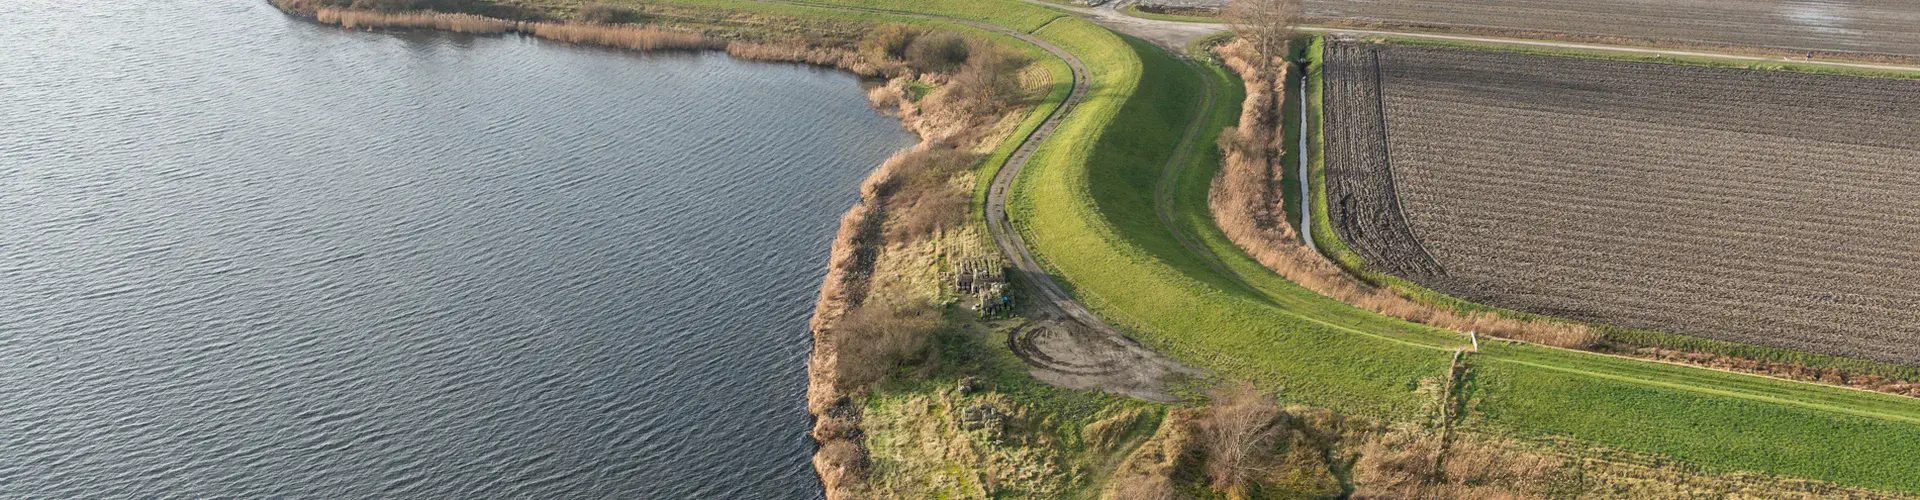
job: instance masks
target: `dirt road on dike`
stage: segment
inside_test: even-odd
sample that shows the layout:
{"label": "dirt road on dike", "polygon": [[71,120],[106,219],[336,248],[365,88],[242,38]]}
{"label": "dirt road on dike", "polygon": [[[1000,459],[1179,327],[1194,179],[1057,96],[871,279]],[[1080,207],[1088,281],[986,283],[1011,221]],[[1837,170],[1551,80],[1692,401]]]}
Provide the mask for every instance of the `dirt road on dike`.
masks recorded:
{"label": "dirt road on dike", "polygon": [[1106,391],[1152,401],[1171,402],[1179,399],[1168,392],[1169,382],[1198,373],[1147,349],[1101,320],[1059,286],[1034,257],[1006,211],[1008,192],[1034,152],[1084,99],[1091,85],[1084,63],[1069,52],[1030,34],[1000,27],[968,22],[967,24],[1012,36],[1042,48],[1065,62],[1072,73],[1073,86],[1066,100],[1037,128],[1026,137],[998,171],[989,188],[985,209],[989,232],[1005,256],[1014,263],[1018,277],[1035,294],[1042,316],[1009,332],[1008,347],[1029,364],[1034,378],[1062,387]]}

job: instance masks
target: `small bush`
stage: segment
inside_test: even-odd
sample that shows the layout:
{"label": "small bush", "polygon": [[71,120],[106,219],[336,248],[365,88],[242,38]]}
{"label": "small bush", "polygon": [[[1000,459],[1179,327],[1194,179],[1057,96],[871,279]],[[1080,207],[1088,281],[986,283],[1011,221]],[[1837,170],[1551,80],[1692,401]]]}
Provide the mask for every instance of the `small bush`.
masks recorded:
{"label": "small bush", "polygon": [[914,37],[906,48],[905,60],[910,67],[917,71],[926,72],[950,72],[962,67],[968,60],[972,45],[965,37],[949,32],[933,32]]}
{"label": "small bush", "polygon": [[907,49],[911,44],[922,32],[918,29],[907,25],[897,24],[886,24],[862,37],[859,43],[859,51],[864,55],[877,59],[904,60],[907,56]]}
{"label": "small bush", "polygon": [[1275,444],[1281,430],[1275,423],[1281,412],[1270,396],[1263,394],[1250,383],[1240,382],[1215,391],[1211,411],[1199,421],[1199,437],[1205,456],[1205,472],[1213,488],[1222,491],[1243,493],[1253,480],[1272,463]]}
{"label": "small bush", "polygon": [[629,8],[600,3],[596,3],[581,8],[575,15],[580,22],[604,24],[639,23],[644,21],[645,16],[636,10]]}
{"label": "small bush", "polygon": [[897,242],[912,241],[926,238],[946,230],[953,229],[963,225],[971,208],[971,202],[967,193],[951,186],[940,186],[934,189],[921,192],[911,200],[905,215],[889,230],[889,240]]}
{"label": "small bush", "polygon": [[864,304],[850,311],[833,326],[835,346],[838,350],[838,371],[841,384],[851,387],[863,386],[886,377],[894,368],[904,362],[918,358],[926,353],[931,336],[943,324],[939,312],[923,300],[897,304],[889,301],[876,301]]}
{"label": "small bush", "polygon": [[979,159],[978,155],[935,144],[902,153],[889,160],[887,167],[888,177],[877,193],[888,197],[887,209],[900,216],[887,233],[888,240],[896,243],[919,239],[964,224],[971,207],[970,194],[951,183],[953,176],[972,167]]}
{"label": "small bush", "polygon": [[947,91],[942,97],[941,105],[970,114],[981,115],[994,113],[1019,100],[1022,90],[1018,72],[1030,62],[1021,55],[1002,50],[988,42],[974,43],[964,67],[950,80]]}

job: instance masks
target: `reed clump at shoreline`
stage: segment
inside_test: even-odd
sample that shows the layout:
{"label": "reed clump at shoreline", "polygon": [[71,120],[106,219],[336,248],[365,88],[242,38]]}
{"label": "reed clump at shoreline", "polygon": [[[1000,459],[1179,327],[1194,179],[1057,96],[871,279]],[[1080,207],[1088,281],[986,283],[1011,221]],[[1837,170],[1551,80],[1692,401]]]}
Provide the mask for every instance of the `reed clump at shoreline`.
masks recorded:
{"label": "reed clump at shoreline", "polygon": [[473,14],[429,11],[405,11],[393,12],[320,6],[313,0],[285,0],[277,5],[291,12],[308,15],[318,22],[353,29],[431,29],[472,34],[493,34],[518,33],[561,42],[644,51],[675,50],[721,50],[729,47],[727,42],[710,38],[698,33],[674,31],[646,25],[526,21],[515,21]]}
{"label": "reed clump at shoreline", "polygon": [[509,21],[471,14],[428,12],[410,12],[392,13],[333,8],[321,8],[314,11],[315,20],[321,23],[337,25],[350,29],[396,28],[413,29],[436,29],[461,33],[484,34],[495,34],[515,31],[517,23]]}

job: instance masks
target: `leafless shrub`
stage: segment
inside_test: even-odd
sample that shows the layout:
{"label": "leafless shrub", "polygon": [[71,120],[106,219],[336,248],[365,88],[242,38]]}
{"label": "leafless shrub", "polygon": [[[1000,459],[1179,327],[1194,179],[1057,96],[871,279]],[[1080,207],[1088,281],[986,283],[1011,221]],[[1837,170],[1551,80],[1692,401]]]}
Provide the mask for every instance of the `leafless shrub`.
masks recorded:
{"label": "leafless shrub", "polygon": [[834,333],[832,346],[838,354],[837,370],[841,384],[849,386],[863,386],[881,379],[902,362],[918,358],[924,352],[932,333],[942,324],[938,312],[922,300],[900,304],[890,300],[873,300],[851,310],[836,323],[830,327]]}
{"label": "leafless shrub", "polygon": [[911,204],[903,207],[904,216],[895,224],[889,234],[890,241],[901,242],[923,239],[942,232],[956,228],[965,222],[971,208],[971,201],[968,193],[952,186],[941,186],[921,193],[911,199]]}
{"label": "leafless shrub", "polygon": [[1210,411],[1198,421],[1200,443],[1205,455],[1205,470],[1212,487],[1222,491],[1243,492],[1253,478],[1262,475],[1271,463],[1276,438],[1281,433],[1275,422],[1282,412],[1269,396],[1262,393],[1250,383],[1240,382],[1215,391]]}
{"label": "leafless shrub", "polygon": [[950,72],[963,66],[968,61],[972,43],[964,37],[951,32],[939,31],[913,37],[906,49],[905,58],[907,65],[917,71],[928,72]]}
{"label": "leafless shrub", "polygon": [[1294,25],[1302,15],[1303,9],[1301,0],[1233,0],[1228,6],[1224,13],[1239,39],[1247,43],[1259,58],[1257,65],[1263,74],[1271,71],[1275,59],[1284,56],[1288,42],[1292,37]]}
{"label": "leafless shrub", "polygon": [[924,238],[940,231],[957,227],[963,223],[971,208],[970,194],[949,181],[957,174],[964,172],[978,161],[978,155],[953,149],[945,145],[928,144],[895,155],[884,169],[889,172],[889,177],[881,186],[881,195],[887,197],[888,210],[901,216],[891,225],[886,241],[896,244]]}
{"label": "leafless shrub", "polygon": [[859,50],[862,55],[876,59],[904,60],[907,56],[907,50],[910,45],[924,31],[911,26],[900,24],[885,24],[864,35],[859,42]]}
{"label": "leafless shrub", "polygon": [[947,89],[940,96],[940,105],[968,114],[981,115],[998,112],[1018,100],[1022,92],[1018,71],[1030,62],[1025,57],[1019,54],[999,48],[989,42],[975,41],[964,66],[949,81]]}

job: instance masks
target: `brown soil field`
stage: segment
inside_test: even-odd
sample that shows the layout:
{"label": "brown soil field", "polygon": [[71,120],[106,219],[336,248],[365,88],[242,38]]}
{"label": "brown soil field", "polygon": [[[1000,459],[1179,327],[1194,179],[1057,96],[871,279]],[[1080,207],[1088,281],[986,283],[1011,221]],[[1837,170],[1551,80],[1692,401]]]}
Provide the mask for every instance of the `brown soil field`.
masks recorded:
{"label": "brown soil field", "polygon": [[1335,43],[1328,51],[1327,148],[1329,213],[1341,235],[1373,266],[1455,297],[1526,312],[1789,349],[1920,366],[1920,82],[1625,62],[1388,45]]}
{"label": "brown soil field", "polygon": [[1506,1],[1468,0],[1307,0],[1307,13],[1314,17],[1442,27],[1511,29],[1606,37],[1623,37],[1664,42],[1689,42],[1764,47],[1790,50],[1856,52],[1920,57],[1920,8],[1910,0],[1528,0]]}

